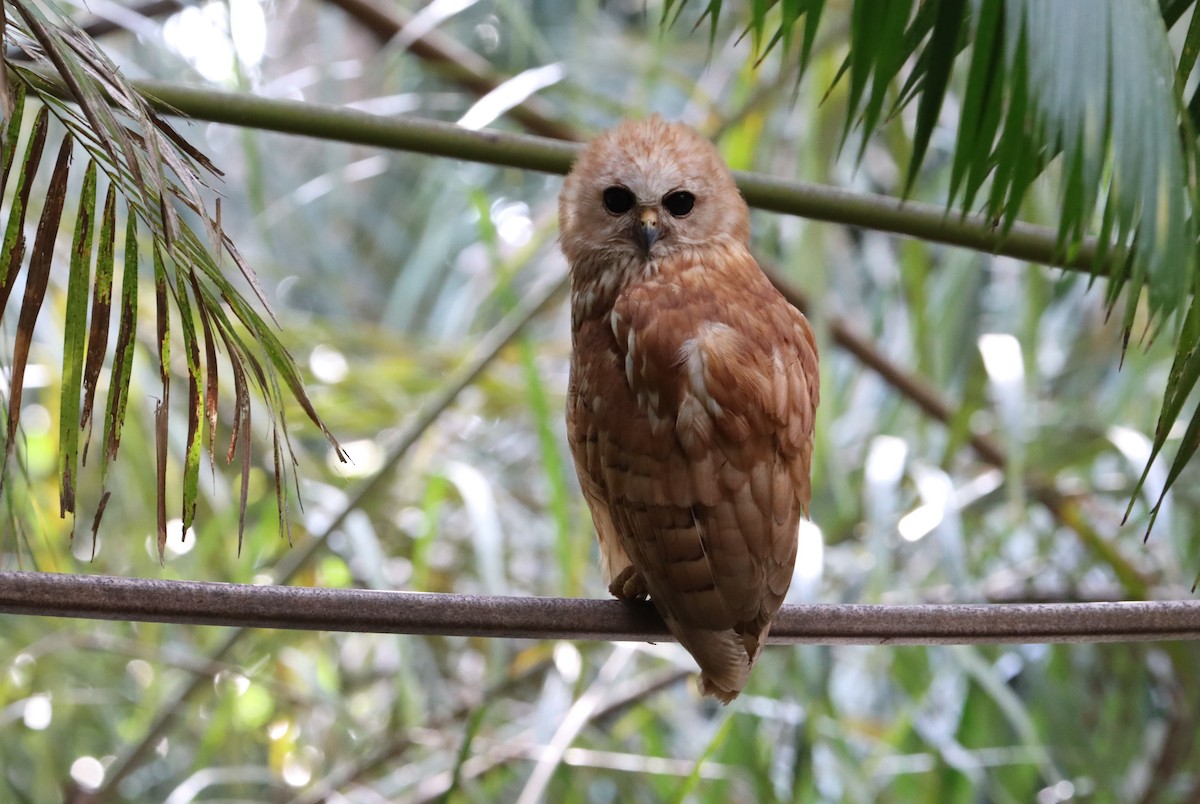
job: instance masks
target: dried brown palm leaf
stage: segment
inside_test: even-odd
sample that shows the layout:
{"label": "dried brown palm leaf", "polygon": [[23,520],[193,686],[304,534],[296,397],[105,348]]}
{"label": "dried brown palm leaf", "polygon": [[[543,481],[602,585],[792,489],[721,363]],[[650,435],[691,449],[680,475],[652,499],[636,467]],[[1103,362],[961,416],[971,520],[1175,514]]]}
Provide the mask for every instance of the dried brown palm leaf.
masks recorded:
{"label": "dried brown palm leaf", "polygon": [[11,373],[7,432],[3,463],[0,467],[0,487],[2,487],[17,437],[26,368],[33,339],[34,326],[40,312],[48,284],[55,242],[60,228],[60,220],[65,203],[73,143],[69,135],[63,139],[47,191],[28,266],[25,289],[18,321]]}

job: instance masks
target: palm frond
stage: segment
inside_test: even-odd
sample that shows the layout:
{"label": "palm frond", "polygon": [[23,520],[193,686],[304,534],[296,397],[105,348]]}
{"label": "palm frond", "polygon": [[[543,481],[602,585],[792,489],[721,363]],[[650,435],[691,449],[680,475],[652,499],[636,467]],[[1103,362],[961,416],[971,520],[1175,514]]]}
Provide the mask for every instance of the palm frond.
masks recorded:
{"label": "palm frond", "polygon": [[96,262],[96,272],[92,290],[92,304],[89,316],[90,326],[86,341],[87,346],[86,361],[82,378],[84,397],[80,420],[80,428],[86,431],[82,452],[82,461],[85,465],[92,431],[92,421],[96,389],[107,351],[111,314],[113,283],[115,268],[116,206],[116,188],[110,184],[104,201]]}
{"label": "palm frond", "polygon": [[[1128,340],[1136,318],[1144,309],[1146,337],[1154,338],[1167,323],[1197,316],[1194,292],[1200,277],[1197,261],[1196,182],[1191,180],[1197,165],[1196,122],[1200,117],[1200,88],[1184,106],[1184,89],[1200,52],[1200,15],[1193,14],[1177,64],[1166,32],[1194,3],[1182,0],[934,0],[855,0],[850,11],[850,50],[834,81],[846,82],[847,108],[843,137],[858,128],[865,144],[872,133],[910,102],[916,102],[912,149],[905,186],[909,193],[921,169],[948,92],[960,92],[958,129],[951,161],[947,204],[972,211],[977,205],[1005,231],[1015,221],[1035,180],[1054,168],[1059,190],[1059,250],[1065,255],[1076,253],[1090,236],[1097,239],[1092,273],[1107,278],[1106,299],[1110,312],[1119,307]],[[1200,376],[1195,326],[1183,328],[1153,447],[1157,456]],[[785,28],[803,25],[804,41],[811,39],[821,3],[755,4],[746,13],[757,42],[790,42],[796,35]],[[1200,437],[1185,440],[1169,476],[1172,482],[1200,444]],[[718,15],[722,6],[709,2],[705,14]],[[1200,434],[1199,413],[1188,431]],[[963,76],[956,83],[952,76],[961,63]],[[766,6],[787,6],[770,15]]]}
{"label": "palm frond", "polygon": [[97,175],[95,162],[91,160],[86,169],[80,196],[70,260],[70,270],[67,287],[61,391],[59,436],[60,516],[75,512],[75,487],[79,464],[80,406],[87,325],[87,303],[91,277],[91,255],[94,232]]}
{"label": "palm frond", "polygon": [[[14,92],[5,92],[0,189],[9,198],[0,263],[0,316],[21,273],[26,277],[14,351],[4,466],[17,443],[24,372],[35,323],[51,276],[57,234],[71,219],[63,214],[73,157],[78,151],[87,156],[77,207],[67,277],[59,435],[60,513],[75,514],[77,474],[86,463],[97,383],[108,352],[115,275],[118,208],[124,207],[126,217],[119,322],[104,420],[100,499],[92,535],[111,493],[106,485],[108,463],[117,456],[128,405],[137,315],[139,236],[148,232],[151,245],[161,395],[155,415],[158,549],[161,559],[167,535],[167,435],[171,408],[170,341],[173,326],[187,366],[187,438],[183,457],[181,518],[185,529],[194,521],[205,424],[210,455],[214,452],[219,396],[218,349],[223,346],[234,376],[234,409],[228,461],[242,453],[242,519],[248,490],[251,379],[275,422],[272,460],[283,531],[292,490],[286,476],[296,466],[283,417],[286,390],[343,456],[308,397],[296,366],[274,332],[277,323],[254,273],[226,235],[208,200],[220,172],[206,157],[183,139],[122,76],[114,64],[68,19],[52,18],[26,0],[4,0],[0,26],[4,45],[22,53],[27,61],[4,65]],[[49,137],[50,115],[66,130],[40,213],[34,247],[26,260],[25,233],[41,158]],[[223,263],[235,265],[255,296],[251,302],[227,277]],[[22,138],[23,113],[37,103],[42,107]],[[99,223],[95,222],[100,182],[108,183]],[[46,83],[44,74],[55,74],[67,93]],[[199,220],[203,236],[194,231],[188,220]]]}
{"label": "palm frond", "polygon": [[8,402],[8,422],[3,465],[0,469],[0,483],[4,480],[17,437],[26,368],[33,339],[34,326],[39,315],[48,285],[54,246],[66,197],[73,142],[68,134],[63,138],[50,182],[46,191],[45,202],[30,256],[26,277],[26,286],[18,319]]}
{"label": "palm frond", "polygon": [[[12,116],[16,107],[9,83],[6,66],[0,59],[0,149],[7,140],[8,131],[4,126]],[[7,10],[0,2],[0,46],[7,42]],[[3,176],[0,176],[0,187],[3,187]]]}

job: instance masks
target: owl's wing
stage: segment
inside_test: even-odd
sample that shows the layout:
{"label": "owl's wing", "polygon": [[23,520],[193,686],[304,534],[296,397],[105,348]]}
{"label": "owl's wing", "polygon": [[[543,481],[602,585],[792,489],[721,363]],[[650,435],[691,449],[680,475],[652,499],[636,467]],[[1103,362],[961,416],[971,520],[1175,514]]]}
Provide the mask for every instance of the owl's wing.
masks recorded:
{"label": "owl's wing", "polygon": [[[612,524],[665,620],[702,665],[702,681],[735,694],[757,657],[773,615],[780,606],[792,577],[799,517],[808,504],[812,429],[818,397],[817,355],[812,333],[805,319],[777,293],[745,250],[720,250],[708,258],[702,251],[681,264],[663,264],[656,279],[630,287],[615,305],[610,323],[630,405],[605,446],[601,472]],[[713,639],[713,631],[725,631],[725,639]]]}

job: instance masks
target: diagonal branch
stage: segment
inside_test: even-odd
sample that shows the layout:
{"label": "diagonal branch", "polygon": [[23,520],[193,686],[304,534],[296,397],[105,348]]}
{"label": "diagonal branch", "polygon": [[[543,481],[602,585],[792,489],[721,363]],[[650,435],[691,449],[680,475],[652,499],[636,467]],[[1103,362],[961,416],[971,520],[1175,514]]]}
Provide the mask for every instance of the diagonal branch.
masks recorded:
{"label": "diagonal branch", "polygon": [[[92,39],[97,39],[119,31],[128,31],[136,33],[134,21],[151,19],[172,14],[190,5],[194,5],[197,0],[144,0],[139,4],[127,7],[112,3],[104,5],[91,20],[79,22],[79,30]],[[17,47],[8,47],[6,43],[1,43],[5,48],[4,57],[17,62],[28,62],[31,58]]]}
{"label": "diagonal branch", "polygon": [[[956,414],[950,402],[920,377],[904,370],[892,362],[843,319],[830,316],[828,323],[831,339],[852,355],[865,367],[875,372],[881,379],[931,418],[948,425]],[[1080,514],[1078,502],[1065,496],[1051,482],[1035,482],[1030,484],[1031,495],[1048,510],[1059,524],[1072,530],[1086,547],[1109,565],[1122,583],[1126,595],[1140,598],[1146,595],[1148,581],[1109,540],[1104,539]],[[1008,454],[1002,446],[987,435],[971,432],[967,441],[983,461],[1003,470],[1008,463]],[[767,270],[767,275],[788,301],[802,311],[807,309],[808,301],[804,294],[773,271]]]}
{"label": "diagonal branch", "polygon": [[[560,174],[566,174],[581,145],[552,139],[490,130],[472,131],[453,124],[408,117],[379,117],[362,111],[326,105],[193,88],[168,82],[148,81],[135,84],[157,103],[164,113],[176,112],[199,119],[281,132]],[[1063,255],[1056,230],[1018,221],[1005,233],[992,218],[929,204],[740,171],[734,175],[746,200],[752,207],[829,222],[861,227],[1092,273],[1096,254],[1095,240],[1087,240],[1073,255]]]}
{"label": "diagonal branch", "polygon": [[[509,77],[497,75],[488,61],[454,40],[431,29],[413,38],[401,37],[404,48],[413,55],[431,65],[447,79],[473,94],[483,96],[498,89]],[[366,28],[384,45],[396,40],[413,19],[413,15],[394,4],[383,6],[371,0],[325,0],[339,8]],[[535,97],[514,106],[505,113],[534,134],[561,140],[579,140],[577,133],[568,126],[552,118],[545,104]]]}

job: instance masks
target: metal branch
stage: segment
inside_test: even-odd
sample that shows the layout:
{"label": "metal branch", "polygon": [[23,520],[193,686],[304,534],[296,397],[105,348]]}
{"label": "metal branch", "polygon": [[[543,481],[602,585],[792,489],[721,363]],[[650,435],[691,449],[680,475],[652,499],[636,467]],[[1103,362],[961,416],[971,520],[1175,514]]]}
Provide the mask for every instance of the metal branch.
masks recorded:
{"label": "metal branch", "polygon": [[[486,596],[172,581],[108,576],[89,576],[0,571],[0,613],[130,621],[288,629],[508,638],[628,641],[669,641],[672,637],[652,607],[609,600]],[[1118,642],[1200,639],[1200,600],[1010,605],[884,605],[816,604],[784,606],[774,621],[770,641],[777,644],[888,644],[893,645]]]}

